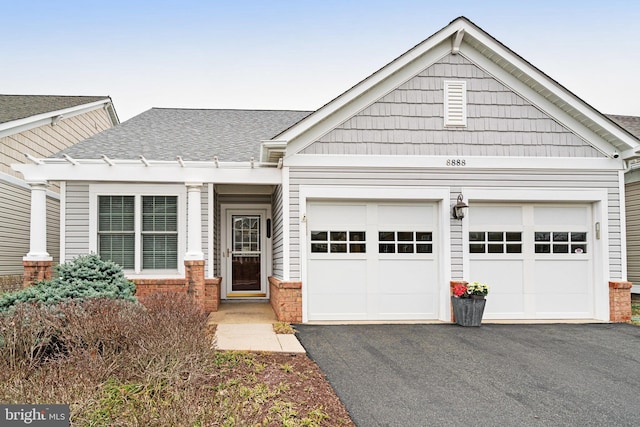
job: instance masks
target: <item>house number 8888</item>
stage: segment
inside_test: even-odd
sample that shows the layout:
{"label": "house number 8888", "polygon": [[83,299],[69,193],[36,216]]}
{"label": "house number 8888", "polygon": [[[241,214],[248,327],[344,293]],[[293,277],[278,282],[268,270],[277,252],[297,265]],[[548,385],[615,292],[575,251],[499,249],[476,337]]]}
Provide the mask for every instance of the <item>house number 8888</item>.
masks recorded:
{"label": "house number 8888", "polygon": [[464,159],[447,159],[446,164],[448,166],[466,166],[466,160]]}

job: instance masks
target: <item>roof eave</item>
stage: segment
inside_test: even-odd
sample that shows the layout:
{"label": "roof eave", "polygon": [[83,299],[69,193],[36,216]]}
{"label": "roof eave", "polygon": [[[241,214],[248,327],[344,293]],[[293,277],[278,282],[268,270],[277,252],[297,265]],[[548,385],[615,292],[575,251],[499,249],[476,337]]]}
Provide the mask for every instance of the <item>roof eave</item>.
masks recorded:
{"label": "roof eave", "polygon": [[114,108],[110,96],[104,99],[63,109],[48,112],[39,114],[21,119],[11,121],[0,124],[0,137],[11,135],[41,126],[51,124],[55,125],[60,119],[69,118],[94,110],[101,108],[106,108],[113,125],[119,124],[119,120]]}

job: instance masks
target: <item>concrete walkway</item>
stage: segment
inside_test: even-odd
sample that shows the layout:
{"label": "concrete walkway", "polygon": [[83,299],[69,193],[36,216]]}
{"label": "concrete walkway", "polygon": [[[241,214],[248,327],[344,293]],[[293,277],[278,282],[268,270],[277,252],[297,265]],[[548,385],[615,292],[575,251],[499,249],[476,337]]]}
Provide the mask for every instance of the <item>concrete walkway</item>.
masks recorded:
{"label": "concrete walkway", "polygon": [[211,313],[208,323],[217,325],[214,345],[217,350],[261,351],[272,352],[306,353],[294,334],[276,334],[273,329],[273,324],[278,321],[269,303],[238,302],[222,303],[218,312]]}

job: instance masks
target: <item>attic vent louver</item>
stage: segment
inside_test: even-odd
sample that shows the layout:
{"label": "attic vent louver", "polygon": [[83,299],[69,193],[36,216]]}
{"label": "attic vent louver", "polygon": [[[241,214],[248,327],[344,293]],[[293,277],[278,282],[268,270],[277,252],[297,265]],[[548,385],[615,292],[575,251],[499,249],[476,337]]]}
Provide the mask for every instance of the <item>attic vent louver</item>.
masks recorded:
{"label": "attic vent louver", "polygon": [[467,125],[466,92],[466,81],[444,81],[444,97],[445,103],[444,107],[445,111],[444,124],[447,127],[464,127]]}

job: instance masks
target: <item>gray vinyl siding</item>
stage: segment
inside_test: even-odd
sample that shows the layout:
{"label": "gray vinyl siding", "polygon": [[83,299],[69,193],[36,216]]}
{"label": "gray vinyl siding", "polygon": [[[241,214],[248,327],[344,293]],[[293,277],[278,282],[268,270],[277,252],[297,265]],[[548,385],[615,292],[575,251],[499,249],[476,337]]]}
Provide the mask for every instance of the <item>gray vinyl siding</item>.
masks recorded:
{"label": "gray vinyl siding", "polygon": [[[30,189],[0,180],[0,276],[15,275],[23,275],[22,258],[30,251],[30,208],[31,198]],[[51,197],[47,197],[47,250],[52,257],[55,263],[59,263],[59,221],[60,203],[58,199]]]}
{"label": "gray vinyl siding", "polygon": [[[364,155],[429,155],[571,157],[603,157],[597,150],[519,95],[461,55],[449,55],[445,57],[340,125],[303,150],[301,154]],[[450,79],[467,81],[467,126],[460,128],[445,128],[444,123],[444,98],[443,81]]]}
{"label": "gray vinyl siding", "polygon": [[67,182],[66,189],[65,224],[65,261],[68,261],[77,256],[89,253],[89,185],[86,183]]}
{"label": "gray vinyl siding", "polygon": [[625,187],[626,197],[626,218],[627,248],[627,262],[628,274],[627,279],[636,285],[640,285],[640,181],[637,182],[627,183]]}
{"label": "gray vinyl siding", "polygon": [[60,262],[60,200],[52,197],[47,197],[47,251],[52,258],[54,265]]}
{"label": "gray vinyl siding", "polygon": [[209,204],[209,200],[208,185],[204,184],[202,188],[201,193],[201,243],[205,261],[205,276],[208,277],[208,249],[209,233],[208,222],[209,212],[208,208]]}
{"label": "gray vinyl siding", "polygon": [[213,235],[214,243],[214,276],[219,277],[221,276],[221,217],[219,195],[215,190],[215,185],[214,188],[214,199],[215,201],[213,213],[214,213],[214,237]]}
{"label": "gray vinyl siding", "polygon": [[272,267],[272,274],[274,277],[283,278],[283,225],[282,198],[283,194],[281,185],[278,185],[274,191],[273,195],[272,210],[272,258],[273,262]]}
{"label": "gray vinyl siding", "polygon": [[[609,215],[609,229],[610,279],[622,279],[621,246],[621,232],[618,171],[577,171],[573,170],[533,171],[455,171],[439,169],[388,169],[384,170],[374,169],[340,170],[329,168],[315,168],[311,170],[296,169],[292,168],[290,172],[290,266],[291,280],[300,280],[300,250],[299,185],[337,186],[360,185],[384,187],[395,186],[445,187],[450,188],[450,205],[454,204],[457,197],[462,188],[549,188],[606,189],[608,193]],[[453,280],[462,279],[462,222],[452,219],[450,223],[451,229],[451,259]]]}
{"label": "gray vinyl siding", "polygon": [[22,257],[26,255],[29,251],[30,205],[30,190],[25,188],[19,187],[0,180],[0,221],[0,276],[13,275],[23,275]]}

